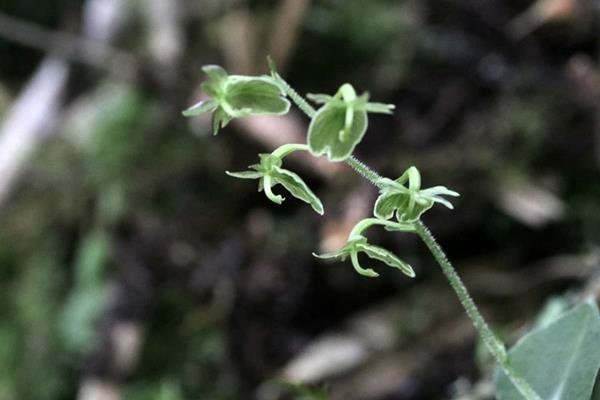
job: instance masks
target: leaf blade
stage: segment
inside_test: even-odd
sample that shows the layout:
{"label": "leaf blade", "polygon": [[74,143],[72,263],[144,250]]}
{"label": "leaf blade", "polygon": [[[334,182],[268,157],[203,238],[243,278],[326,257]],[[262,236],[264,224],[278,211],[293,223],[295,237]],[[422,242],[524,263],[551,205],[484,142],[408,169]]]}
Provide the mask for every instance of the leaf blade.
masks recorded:
{"label": "leaf blade", "polygon": [[[509,359],[514,368],[532,387],[543,399],[562,400],[586,400],[590,398],[600,363],[600,315],[594,302],[586,302],[574,308],[552,323],[540,329],[535,330],[524,337],[509,351]],[[503,373],[499,371],[496,379],[497,395],[500,400],[521,400],[522,397]]]}

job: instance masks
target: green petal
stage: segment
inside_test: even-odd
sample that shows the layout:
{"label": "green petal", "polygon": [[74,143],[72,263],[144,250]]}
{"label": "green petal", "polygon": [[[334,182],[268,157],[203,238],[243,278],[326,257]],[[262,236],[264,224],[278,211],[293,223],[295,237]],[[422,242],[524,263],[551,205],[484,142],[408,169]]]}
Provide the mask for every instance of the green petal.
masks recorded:
{"label": "green petal", "polygon": [[393,217],[394,211],[398,208],[398,204],[401,199],[401,195],[396,194],[392,193],[382,193],[377,199],[374,206],[374,215],[378,218],[387,220]]}
{"label": "green petal", "polygon": [[203,100],[183,111],[182,114],[187,117],[191,117],[196,116],[214,111],[218,106],[217,102],[212,99],[208,100]]}
{"label": "green petal", "polygon": [[399,259],[396,255],[389,251],[381,247],[372,245],[365,243],[356,243],[356,248],[361,251],[368,255],[370,258],[378,260],[383,262],[389,266],[396,268],[400,270],[406,275],[410,277],[415,277],[414,271],[410,265]]}
{"label": "green petal", "polygon": [[220,66],[216,65],[207,65],[202,67],[203,72],[208,76],[209,80],[216,82],[221,81],[228,78],[228,75],[225,69]]}
{"label": "green petal", "polygon": [[408,187],[411,191],[415,191],[420,190],[421,184],[421,177],[420,173],[416,167],[412,166],[411,167],[407,169],[405,173],[408,177]]}
{"label": "green petal", "polygon": [[413,199],[412,207],[407,206],[400,207],[397,212],[398,220],[401,222],[413,222],[418,220],[424,212],[430,209],[434,204],[433,200],[429,199],[419,199],[424,202],[424,204],[420,204],[415,201],[414,202],[414,197],[410,197]]}
{"label": "green petal", "polygon": [[345,130],[346,112],[346,108],[328,104],[319,109],[315,116],[310,123],[308,134],[308,142],[309,148],[312,154],[318,156],[326,153],[330,161],[342,161],[351,155],[354,149],[363,137],[367,129],[367,113],[364,111],[355,111],[352,119],[352,124],[349,130],[344,136],[344,141],[340,140],[340,132]]}
{"label": "green petal", "polygon": [[226,127],[229,122],[231,121],[232,117],[231,117],[220,107],[214,111],[213,116],[212,124],[213,130],[213,135],[217,135],[219,129],[222,128]]}
{"label": "green petal", "polygon": [[380,275],[372,269],[370,268],[364,268],[361,266],[359,261],[357,251],[356,253],[355,251],[350,253],[351,261],[353,266],[357,273],[358,273],[363,276],[368,277],[377,277]]}
{"label": "green petal", "polygon": [[264,191],[267,198],[277,204],[281,204],[285,199],[284,197],[280,195],[276,195],[272,192],[272,188],[276,182],[273,182],[272,177],[268,175],[265,175],[261,180],[262,182]]}
{"label": "green petal", "polygon": [[267,77],[254,77],[230,76],[227,82],[225,100],[233,109],[231,117],[239,117],[251,115],[259,115],[272,114],[279,115],[287,113],[290,107],[290,102],[284,98],[278,85],[273,82],[271,78]]}
{"label": "green petal", "polygon": [[246,171],[234,172],[226,171],[226,174],[232,177],[243,179],[258,179],[262,177],[263,175],[262,173],[255,171]]}
{"label": "green petal", "polygon": [[311,205],[312,207],[318,214],[323,215],[324,211],[321,200],[315,195],[301,178],[296,174],[283,168],[273,167],[273,176],[274,182],[278,183],[285,187],[293,196]]}
{"label": "green petal", "polygon": [[202,83],[201,87],[207,94],[214,98],[220,97],[225,87],[228,76],[227,72],[221,67],[217,65],[208,65],[201,68],[208,75],[208,80]]}

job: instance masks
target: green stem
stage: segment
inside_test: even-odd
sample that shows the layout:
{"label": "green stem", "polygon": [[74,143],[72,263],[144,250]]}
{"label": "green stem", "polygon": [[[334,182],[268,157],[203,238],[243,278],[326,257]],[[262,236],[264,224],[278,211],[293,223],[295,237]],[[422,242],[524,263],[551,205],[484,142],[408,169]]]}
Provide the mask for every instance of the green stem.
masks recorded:
{"label": "green stem", "polygon": [[420,236],[431,252],[459,299],[462,305],[484,343],[509,378],[522,395],[528,400],[542,400],[529,385],[514,371],[509,362],[504,345],[494,334],[485,321],[471,297],[461,279],[430,231],[420,220],[415,223],[416,232]]}
{"label": "green stem", "polygon": [[351,156],[345,160],[346,164],[355,170],[361,176],[369,181],[375,186],[381,189],[384,187],[381,182],[382,176],[362,162],[353,156]]}
{"label": "green stem", "polygon": [[413,224],[405,224],[377,218],[365,218],[355,225],[348,237],[348,241],[350,241],[357,236],[362,236],[362,234],[365,230],[374,225],[380,225],[388,228],[395,231],[411,232],[415,232]]}
{"label": "green stem", "polygon": [[272,70],[272,75],[275,80],[280,87],[288,96],[308,117],[312,119],[316,113],[316,110],[299,94],[279,75],[276,71]]}
{"label": "green stem", "polygon": [[292,143],[288,144],[285,144],[281,146],[274,150],[271,154],[276,157],[282,159],[288,155],[296,151],[307,151],[309,150],[308,145],[304,144],[301,144]]}
{"label": "green stem", "polygon": [[[417,233],[425,243],[440,266],[444,274],[457,295],[462,305],[484,343],[514,385],[527,400],[542,400],[529,385],[512,367],[509,362],[504,345],[491,330],[480,313],[458,274],[429,230],[421,221],[417,221],[414,226]],[[290,98],[309,118],[313,118],[316,113],[315,109],[284,80],[278,73],[273,70],[273,76],[280,86]],[[383,186],[381,182],[382,176],[362,162],[351,155],[345,162],[359,174],[381,190]],[[363,227],[360,222],[351,232],[365,229],[374,224],[373,219],[367,219]]]}

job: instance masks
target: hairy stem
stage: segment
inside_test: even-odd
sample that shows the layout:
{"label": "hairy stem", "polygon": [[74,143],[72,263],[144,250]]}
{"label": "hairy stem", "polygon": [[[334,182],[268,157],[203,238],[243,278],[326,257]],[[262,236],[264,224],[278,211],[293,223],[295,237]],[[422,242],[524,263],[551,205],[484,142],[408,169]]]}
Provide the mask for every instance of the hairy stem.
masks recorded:
{"label": "hairy stem", "polygon": [[[429,230],[421,221],[417,221],[414,225],[416,233],[421,237],[440,266],[444,274],[457,295],[462,305],[484,343],[511,381],[526,400],[542,400],[529,385],[510,365],[504,345],[495,335],[489,327],[475,304],[460,277]],[[313,118],[316,113],[315,109],[284,80],[279,74],[273,71],[273,76],[280,86],[290,98],[309,118]],[[353,156],[344,161],[359,174],[378,188],[382,188],[381,175]]]}
{"label": "hairy stem", "polygon": [[430,231],[420,220],[415,223],[416,232],[420,236],[431,252],[459,299],[462,305],[484,343],[509,378],[522,395],[528,400],[541,400],[532,388],[514,371],[509,362],[504,345],[496,336],[489,327],[485,321],[467,290],[461,279]]}
{"label": "hairy stem", "polygon": [[369,167],[364,163],[353,156],[351,156],[345,160],[346,164],[348,165],[364,178],[371,182],[375,186],[381,189],[384,187],[381,182],[382,176],[375,171]]}

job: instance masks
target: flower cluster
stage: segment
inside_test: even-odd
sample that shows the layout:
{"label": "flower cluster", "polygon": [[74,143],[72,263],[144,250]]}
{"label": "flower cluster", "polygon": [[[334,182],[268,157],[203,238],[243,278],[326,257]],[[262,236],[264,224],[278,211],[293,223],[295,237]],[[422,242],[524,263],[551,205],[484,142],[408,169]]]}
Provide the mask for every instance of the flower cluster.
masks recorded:
{"label": "flower cluster", "polygon": [[[260,163],[249,166],[249,171],[227,172],[230,176],[243,179],[258,179],[258,190],[264,192],[269,200],[281,205],[285,198],[272,190],[280,184],[294,197],[309,204],[319,215],[324,213],[323,204],[316,194],[309,188],[299,175],[283,167],[283,158],[294,151],[307,151],[316,156],[326,155],[331,161],[343,161],[348,159],[365,134],[368,124],[368,113],[378,113],[391,114],[394,105],[370,102],[367,93],[358,96],[351,84],[343,84],[333,96],[322,94],[309,94],[309,99],[322,106],[316,111],[281,79],[271,62],[272,76],[248,77],[228,74],[223,68],[213,65],[205,66],[203,70],[209,79],[201,85],[209,98],[185,110],[183,115],[192,116],[213,112],[213,134],[227,125],[232,119],[249,115],[284,114],[289,111],[290,103],[285,96],[289,95],[311,117],[306,144],[285,144],[269,154],[259,154]],[[416,276],[411,266],[386,249],[370,244],[362,232],[374,225],[379,225],[390,231],[415,232],[415,225],[422,215],[437,202],[451,208],[451,203],[442,196],[458,196],[458,193],[441,186],[421,190],[421,173],[414,167],[410,167],[397,180],[368,178],[380,188],[380,194],[374,206],[374,218],[363,219],[352,230],[344,247],[336,252],[316,256],[325,259],[350,258],[355,270],[363,276],[374,277],[380,275],[371,268],[363,268],[359,261],[359,253],[398,269],[411,278]]]}

